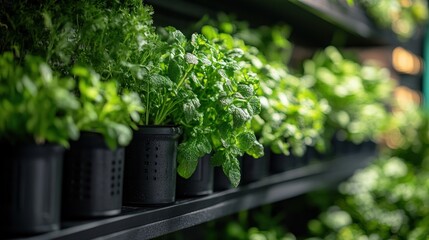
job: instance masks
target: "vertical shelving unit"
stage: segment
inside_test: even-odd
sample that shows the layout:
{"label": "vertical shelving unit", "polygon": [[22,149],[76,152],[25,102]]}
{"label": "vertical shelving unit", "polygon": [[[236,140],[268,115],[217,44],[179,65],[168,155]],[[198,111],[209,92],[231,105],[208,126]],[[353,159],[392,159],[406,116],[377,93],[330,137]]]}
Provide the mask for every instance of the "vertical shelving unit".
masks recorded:
{"label": "vertical shelving unit", "polygon": [[[204,197],[188,199],[179,199],[175,204],[162,207],[138,207],[124,206],[122,214],[115,217],[83,221],[72,221],[64,222],[61,230],[40,235],[21,238],[34,240],[51,239],[149,239],[215,219],[243,210],[286,199],[303,194],[324,186],[336,183],[352,175],[356,170],[365,166],[377,154],[372,150],[363,150],[342,156],[338,156],[279,174],[272,175],[260,181],[245,185],[238,188],[215,193]],[[320,48],[330,44],[335,35],[340,34],[345,47],[364,47],[385,46],[392,47],[400,45],[394,38],[392,33],[378,29],[359,6],[352,7],[345,4],[340,5],[328,0],[296,0],[290,1],[272,0],[262,1],[252,0],[248,1],[240,0],[232,2],[226,0],[214,1],[204,0],[200,1],[194,0],[149,0],[145,3],[153,5],[155,12],[155,24],[162,25],[171,25],[183,29],[193,24],[205,15],[214,15],[219,12],[235,13],[240,19],[249,20],[253,25],[270,24],[281,22],[289,25],[293,28],[292,40],[299,45],[311,48]],[[241,7],[245,4],[246,8]]]}

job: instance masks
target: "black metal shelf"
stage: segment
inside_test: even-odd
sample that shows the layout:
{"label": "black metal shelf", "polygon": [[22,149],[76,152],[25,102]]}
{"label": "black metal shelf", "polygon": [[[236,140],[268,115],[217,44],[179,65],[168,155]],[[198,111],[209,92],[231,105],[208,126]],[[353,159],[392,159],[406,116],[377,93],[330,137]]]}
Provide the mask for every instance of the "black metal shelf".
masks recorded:
{"label": "black metal shelf", "polygon": [[167,0],[147,0],[146,3],[154,6],[155,10],[155,23],[162,25],[171,25],[181,28],[186,28],[198,21],[205,15],[214,16],[218,12],[225,12],[235,14],[241,19],[246,20],[253,24],[259,25],[264,24],[271,24],[281,22],[285,23],[291,26],[293,30],[291,39],[301,44],[319,47],[334,44],[333,39],[341,39],[340,42],[345,46],[375,46],[396,44],[396,36],[390,31],[382,30],[375,26],[372,20],[366,15],[364,10],[358,5],[350,6],[343,1],[323,0],[269,0],[265,1],[251,0],[240,0],[234,1],[220,0],[216,1],[210,0],[179,0],[175,1]]}
{"label": "black metal shelf", "polygon": [[162,207],[132,207],[124,206],[122,215],[110,218],[82,221],[74,221],[64,222],[61,230],[31,237],[25,239],[31,240],[52,239],[92,239],[96,238],[109,239],[146,239],[155,237],[222,217],[239,211],[290,198],[309,192],[318,188],[338,182],[352,175],[354,171],[366,165],[374,156],[374,152],[364,152],[356,154],[343,156],[330,161],[320,162],[282,173],[269,176],[259,181],[233,189],[215,193],[209,196],[191,199],[179,199],[175,204]]}

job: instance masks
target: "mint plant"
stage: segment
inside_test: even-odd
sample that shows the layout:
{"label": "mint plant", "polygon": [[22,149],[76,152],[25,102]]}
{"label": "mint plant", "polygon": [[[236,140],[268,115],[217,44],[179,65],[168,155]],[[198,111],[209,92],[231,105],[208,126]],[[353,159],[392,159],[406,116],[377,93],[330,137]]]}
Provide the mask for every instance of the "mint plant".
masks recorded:
{"label": "mint plant", "polygon": [[240,169],[237,157],[246,153],[259,158],[263,153],[262,148],[248,124],[253,116],[260,112],[260,103],[255,92],[258,80],[247,68],[242,67],[243,63],[241,59],[243,52],[239,49],[229,49],[213,40],[208,39],[202,35],[193,34],[188,47],[192,53],[191,58],[195,65],[190,74],[189,80],[193,91],[198,97],[200,106],[198,110],[201,114],[200,121],[196,122],[190,128],[185,125],[185,142],[179,145],[178,160],[178,171],[181,176],[186,177],[190,176],[197,166],[197,158],[212,151],[212,165],[221,166],[233,185],[237,186],[240,179]]}
{"label": "mint plant", "polygon": [[[300,79],[288,73],[283,63],[283,59],[272,54],[272,61],[267,60],[264,53],[260,52],[259,49],[246,43],[253,43],[258,46],[262,45],[260,42],[267,39],[262,37],[267,35],[266,33],[262,34],[257,34],[258,30],[253,31],[246,29],[247,25],[228,23],[235,26],[241,26],[242,29],[238,29],[232,30],[227,27],[228,22],[222,22],[220,30],[206,25],[202,29],[203,34],[222,43],[227,47],[240,49],[243,53],[242,58],[242,64],[247,71],[253,72],[260,81],[260,86],[257,90],[257,94],[261,101],[262,106],[260,114],[253,117],[251,127],[260,136],[260,140],[263,145],[270,147],[273,152],[289,155],[289,150],[292,149],[294,154],[300,156],[305,152],[307,146],[313,146],[321,142],[319,141],[323,128],[323,124],[328,107],[325,100],[320,100],[310,91],[306,87]],[[252,41],[248,41],[245,36],[252,31]],[[282,47],[290,46],[290,44],[277,43]],[[275,44],[266,43],[274,47],[265,49],[269,49],[275,48]],[[274,36],[278,36],[278,30],[276,28]]]}
{"label": "mint plant", "polygon": [[70,78],[60,78],[58,73],[53,71],[41,58],[35,56],[27,55],[21,63],[15,58],[11,52],[6,52],[0,55],[0,98],[0,139],[12,142],[35,142],[36,144],[51,143],[58,143],[68,148],[70,139],[76,139],[79,135],[79,131],[73,117],[79,106],[79,102],[72,93],[74,86],[74,81]]}

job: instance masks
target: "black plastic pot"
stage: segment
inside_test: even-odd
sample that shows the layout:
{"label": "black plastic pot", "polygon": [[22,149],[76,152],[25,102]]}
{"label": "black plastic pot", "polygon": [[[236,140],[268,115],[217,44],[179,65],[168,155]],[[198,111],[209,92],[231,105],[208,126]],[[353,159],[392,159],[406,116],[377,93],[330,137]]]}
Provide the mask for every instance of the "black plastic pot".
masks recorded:
{"label": "black plastic pot", "polygon": [[3,191],[0,195],[0,235],[24,235],[40,233],[58,230],[60,223],[60,208],[63,153],[64,149],[58,145],[48,144],[41,145],[31,144],[12,145],[4,142],[0,147],[2,158],[2,172],[0,175],[0,187]]}
{"label": "black plastic pot", "polygon": [[292,154],[288,155],[281,154],[271,153],[270,162],[270,173],[278,173],[282,172],[299,167],[303,165],[302,161],[302,157],[299,157]]}
{"label": "black plastic pot", "polygon": [[79,140],[71,143],[70,150],[66,151],[64,162],[63,195],[62,208],[63,212],[63,216],[71,218],[85,218],[111,216],[121,213],[122,201],[123,169],[124,161],[124,149],[120,148],[113,150],[108,148],[102,135],[94,133],[84,132],[81,135]]}
{"label": "black plastic pot", "polygon": [[154,126],[152,127],[142,127],[134,133],[133,139],[128,147],[126,147],[125,157],[124,194],[124,203],[132,205],[156,205],[169,204],[175,202],[176,180],[176,160],[178,140],[181,133],[180,127],[168,127]]}
{"label": "black plastic pot", "polygon": [[256,159],[246,154],[243,157],[241,165],[241,183],[245,184],[248,183],[260,180],[261,179],[269,174],[269,168],[270,150],[268,147],[264,147],[264,156]]}
{"label": "black plastic pot", "polygon": [[186,179],[179,176],[177,178],[177,195],[183,197],[190,197],[207,195],[213,193],[214,169],[210,163],[210,155],[206,153],[206,155],[199,159],[196,171],[193,174],[190,178]]}
{"label": "black plastic pot", "polygon": [[214,191],[221,191],[233,188],[228,178],[224,173],[222,168],[221,166],[219,167],[215,167],[214,170]]}

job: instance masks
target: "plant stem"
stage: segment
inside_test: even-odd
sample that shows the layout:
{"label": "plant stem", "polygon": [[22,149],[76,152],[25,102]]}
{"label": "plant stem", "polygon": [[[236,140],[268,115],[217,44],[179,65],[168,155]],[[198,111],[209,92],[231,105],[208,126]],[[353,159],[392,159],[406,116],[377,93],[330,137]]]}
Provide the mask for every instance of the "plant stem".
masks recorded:
{"label": "plant stem", "polygon": [[188,75],[192,70],[194,66],[193,64],[189,66],[185,73],[180,80],[177,86],[176,90],[178,90],[184,82],[188,76]]}
{"label": "plant stem", "polygon": [[149,125],[149,117],[150,109],[149,110],[150,103],[149,105],[150,99],[150,79],[148,82],[148,92],[146,100],[146,118],[145,125]]}

